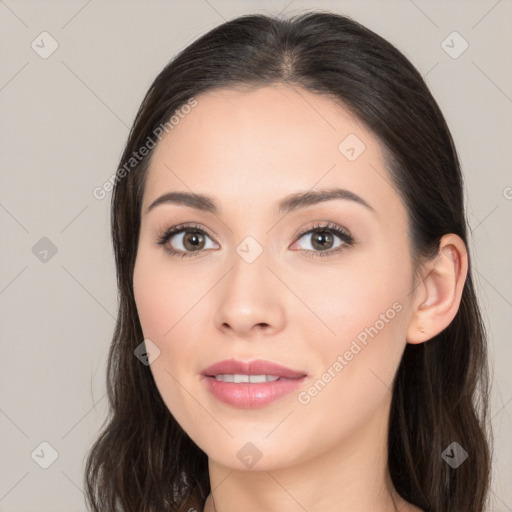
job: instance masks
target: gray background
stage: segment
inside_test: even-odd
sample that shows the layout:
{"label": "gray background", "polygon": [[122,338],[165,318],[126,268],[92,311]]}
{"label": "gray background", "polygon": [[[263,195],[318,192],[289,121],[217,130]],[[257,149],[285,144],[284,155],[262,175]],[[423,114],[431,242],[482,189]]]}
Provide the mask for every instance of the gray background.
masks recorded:
{"label": "gray background", "polygon": [[[512,249],[511,215],[512,211],[512,0],[446,1],[407,0],[395,1],[236,1],[232,0],[150,1],[0,1],[1,65],[0,69],[1,151],[0,225],[2,237],[0,280],[1,335],[0,380],[0,511],[84,511],[83,460],[106,413],[105,365],[116,313],[116,283],[109,228],[110,192],[104,200],[96,200],[91,193],[114,173],[136,111],[151,81],[176,52],[219,23],[249,12],[292,13],[317,7],[350,15],[397,46],[424,75],[447,120],[459,152],[464,173],[475,276],[489,335],[489,351],[493,373],[492,418],[495,440],[491,511],[512,511],[512,459],[512,398],[511,359],[512,275],[510,268]],[[58,456],[46,470],[39,465],[52,462],[52,449],[40,443],[48,442]],[[59,47],[49,55],[53,38]]]}

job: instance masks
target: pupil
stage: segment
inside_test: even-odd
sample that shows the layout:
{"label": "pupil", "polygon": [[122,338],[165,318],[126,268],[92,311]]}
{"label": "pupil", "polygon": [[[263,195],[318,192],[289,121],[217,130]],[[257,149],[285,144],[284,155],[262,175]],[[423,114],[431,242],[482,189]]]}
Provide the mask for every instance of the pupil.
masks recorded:
{"label": "pupil", "polygon": [[315,248],[325,249],[326,242],[332,241],[332,236],[329,232],[323,231],[322,232],[318,232],[316,237],[314,237],[313,241],[313,245],[317,247]]}
{"label": "pupil", "polygon": [[202,237],[200,233],[194,232],[188,232],[192,234],[184,236],[184,243],[186,247],[191,241],[191,247],[192,249],[196,249],[201,245],[200,242]]}

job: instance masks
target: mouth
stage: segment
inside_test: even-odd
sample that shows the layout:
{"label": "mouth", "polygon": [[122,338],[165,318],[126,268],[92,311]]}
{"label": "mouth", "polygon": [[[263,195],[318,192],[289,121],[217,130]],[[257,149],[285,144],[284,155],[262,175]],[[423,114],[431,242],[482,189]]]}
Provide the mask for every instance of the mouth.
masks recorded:
{"label": "mouth", "polygon": [[306,372],[298,371],[270,361],[260,359],[247,362],[241,361],[233,358],[226,360],[220,361],[210,366],[203,370],[202,375],[226,382],[244,383],[251,382],[257,383],[280,380],[291,379],[295,379],[307,376]]}
{"label": "mouth", "polygon": [[246,362],[231,359],[218,362],[202,371],[203,380],[208,390],[217,400],[235,407],[248,409],[262,407],[290,393],[306,381],[308,376],[305,372],[297,371],[269,361],[257,360]]}
{"label": "mouth", "polygon": [[287,378],[274,375],[259,375],[237,374],[219,374],[208,376],[214,378],[218,381],[234,383],[238,384],[243,383],[256,383],[258,384],[268,382],[274,382],[278,380],[292,380]]}

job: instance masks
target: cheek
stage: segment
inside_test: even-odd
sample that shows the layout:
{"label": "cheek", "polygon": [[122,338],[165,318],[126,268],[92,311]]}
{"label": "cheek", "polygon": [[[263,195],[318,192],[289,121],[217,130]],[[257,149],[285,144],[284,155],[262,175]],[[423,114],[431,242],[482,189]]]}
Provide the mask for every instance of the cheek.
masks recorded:
{"label": "cheek", "polygon": [[148,338],[163,341],[172,337],[175,327],[183,316],[191,309],[197,297],[193,286],[186,286],[182,276],[169,264],[153,256],[147,251],[141,250],[138,254],[134,270],[133,280],[134,296],[138,314],[144,336]]}
{"label": "cheek", "polygon": [[388,327],[392,323],[395,330],[401,323],[402,315],[397,314],[397,309],[405,309],[411,289],[412,277],[411,262],[402,252],[393,248],[375,244],[375,250],[354,251],[336,265],[319,265],[314,268],[294,269],[294,278],[291,273],[287,278],[294,283],[294,292],[302,300],[309,311],[302,307],[297,307],[295,312],[291,310],[296,322],[304,325],[307,314],[308,325],[317,336],[311,336],[312,341],[319,336],[334,343],[342,343],[355,337],[366,328],[376,324],[382,330],[382,319],[385,323],[386,330],[391,331]]}
{"label": "cheek", "polygon": [[138,314],[144,337],[154,340],[160,338],[169,328],[169,322],[166,311],[170,309],[172,298],[167,296],[160,280],[156,279],[157,276],[154,267],[144,266],[139,263],[135,267],[133,283],[135,300]]}
{"label": "cheek", "polygon": [[[133,283],[135,301],[144,339],[149,339],[159,348],[160,354],[151,364],[149,368],[152,373],[157,387],[164,402],[169,410],[179,422],[188,415],[187,410],[192,406],[184,390],[193,387],[195,376],[191,370],[194,366],[199,348],[195,340],[200,338],[190,335],[189,327],[191,318],[189,315],[194,314],[194,305],[201,296],[193,286],[187,286],[190,280],[185,280],[170,266],[162,267],[162,263],[151,259],[148,254],[141,253],[138,257],[134,270]],[[201,411],[194,411],[195,416]]]}
{"label": "cheek", "polygon": [[138,255],[134,269],[133,284],[135,303],[144,338],[149,339],[158,346],[161,355],[150,368],[156,373],[166,368],[175,377],[190,379],[191,371],[195,372],[198,364],[197,357],[201,352],[205,337],[201,332],[210,327],[203,320],[208,317],[210,310],[206,311],[208,302],[205,298],[206,291],[212,287],[213,283],[209,283],[194,270],[184,270],[185,264],[175,263],[149,250],[142,250]]}
{"label": "cheek", "polygon": [[[378,250],[352,256],[338,268],[315,273],[314,279],[302,278],[299,282],[301,286],[298,293],[307,298],[307,304],[315,314],[307,312],[311,320],[306,323],[303,311],[294,313],[295,322],[305,327],[307,333],[303,338],[308,344],[306,350],[315,361],[315,378],[321,380],[317,387],[323,391],[315,400],[318,406],[328,408],[329,400],[346,401],[345,405],[351,407],[371,407],[368,400],[381,398],[391,384],[404,349],[412,271],[410,260],[398,254],[402,251],[384,250],[381,245]],[[316,390],[311,390],[311,397],[316,396]],[[303,400],[308,400],[309,394]]]}
{"label": "cheek", "polygon": [[381,276],[375,267],[375,272],[360,274],[351,268],[352,272],[329,281],[324,298],[318,294],[310,297],[312,308],[315,301],[324,308],[318,315],[330,329],[315,320],[315,325],[304,338],[308,343],[303,352],[310,354],[309,360],[315,371],[309,383],[298,397],[298,410],[309,419],[305,423],[312,432],[321,431],[325,449],[335,439],[347,438],[370,425],[379,410],[387,404],[391,394],[393,380],[405,346],[405,330],[407,310],[404,298],[407,292],[407,279],[391,274],[388,267],[388,275]]}

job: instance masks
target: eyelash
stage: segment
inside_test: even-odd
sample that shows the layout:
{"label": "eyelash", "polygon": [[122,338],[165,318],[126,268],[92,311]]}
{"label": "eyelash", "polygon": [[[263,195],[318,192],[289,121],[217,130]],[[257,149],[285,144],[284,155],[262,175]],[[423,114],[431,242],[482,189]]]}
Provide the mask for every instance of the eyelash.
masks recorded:
{"label": "eyelash", "polygon": [[[298,233],[295,236],[296,240],[302,238],[304,235],[316,232],[329,231],[339,237],[344,243],[335,249],[324,251],[301,250],[311,255],[306,257],[324,257],[336,254],[348,247],[355,245],[355,241],[348,231],[335,224],[329,223],[317,223],[316,225]],[[158,236],[157,241],[158,245],[164,246],[173,235],[183,232],[192,231],[196,232],[209,236],[200,226],[194,224],[186,223],[171,227],[162,234]],[[172,256],[183,257],[195,256],[205,251],[200,250],[196,251],[186,251],[176,250],[166,247],[163,248]]]}

